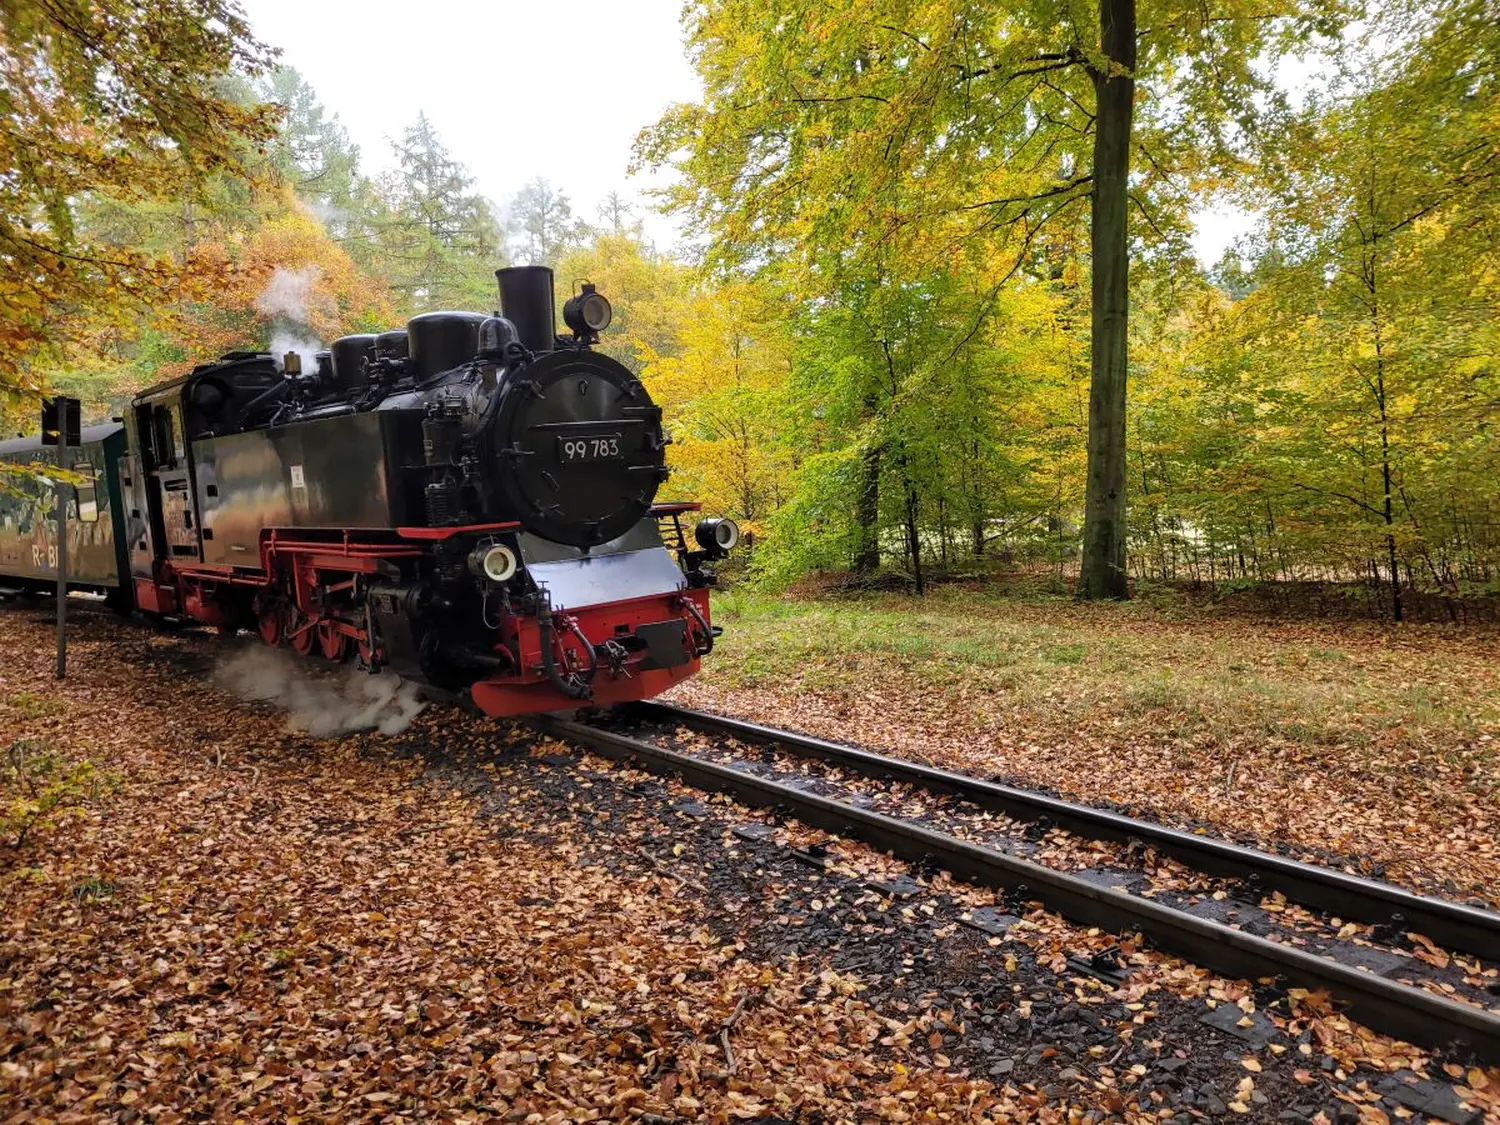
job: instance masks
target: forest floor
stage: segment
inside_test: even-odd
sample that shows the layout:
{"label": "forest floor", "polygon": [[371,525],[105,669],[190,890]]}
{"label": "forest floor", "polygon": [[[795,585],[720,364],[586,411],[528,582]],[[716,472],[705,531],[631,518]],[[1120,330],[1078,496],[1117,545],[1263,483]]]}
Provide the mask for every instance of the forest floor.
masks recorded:
{"label": "forest floor", "polygon": [[1209,826],[1228,837],[1263,846],[1281,844],[1425,891],[1500,904],[1500,632],[1349,622],[1307,622],[1228,614],[1175,598],[1089,606],[1061,596],[1000,596],[950,585],[923,599],[888,595],[800,600],[728,592],[715,598],[715,620],[726,630],[702,675],[675,691],[674,701],[846,741],[1195,828]]}
{"label": "forest floor", "polygon": [[[1451,1121],[1500,1112],[1500,1072],[1420,1051],[1332,1014],[1317,996],[1283,998],[1263,1009],[1255,989],[1032,908],[1001,937],[960,925],[960,913],[996,897],[938,874],[903,870],[921,889],[907,898],[870,885],[898,873],[889,858],[850,841],[830,841],[826,868],[799,862],[789,849],[822,834],[541,740],[521,727],[431,705],[403,729],[315,738],[297,731],[239,659],[256,644],[119,624],[103,613],[76,615],[68,680],[52,680],[51,629],[42,610],[0,609],[0,809],[10,838],[0,841],[0,1116],[8,1121],[413,1120],[748,1122],[1217,1120],[1382,1121],[1412,1117],[1410,1083],[1421,1081]],[[858,648],[859,622],[911,623],[906,602],[815,609],[790,603],[741,603],[701,702],[774,701],[773,721],[812,723],[841,704],[866,725],[836,731],[890,742],[904,713],[874,724],[879,691],[912,692],[912,721],[936,725],[955,656]],[[1044,710],[1046,667],[1077,670],[1116,633],[1082,632],[1051,608],[1018,630],[1036,630],[1023,665],[1033,708]],[[276,688],[298,716],[343,714],[371,679],[334,669]],[[796,665],[807,711],[770,689],[778,660],[820,621],[849,623],[825,658]],[[1075,966],[1117,942],[1131,972],[1122,984],[1099,979]],[[51,792],[64,803],[16,843],[26,795]],[[940,601],[927,605],[940,648],[972,613]],[[948,703],[1006,713],[1005,694],[971,685]],[[930,726],[950,746],[965,743],[959,726]],[[1172,647],[1144,626],[1134,644]]]}

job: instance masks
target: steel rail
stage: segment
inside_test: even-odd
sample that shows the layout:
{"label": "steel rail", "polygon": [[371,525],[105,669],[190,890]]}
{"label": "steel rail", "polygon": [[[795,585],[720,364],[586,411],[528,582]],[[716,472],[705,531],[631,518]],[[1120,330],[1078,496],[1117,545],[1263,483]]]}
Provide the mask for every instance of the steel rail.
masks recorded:
{"label": "steel rail", "polygon": [[610,731],[552,717],[533,720],[542,732],[658,774],[677,776],[697,787],[731,794],[751,807],[783,807],[801,820],[838,835],[855,838],[909,861],[934,865],[975,883],[1012,889],[1025,886],[1027,897],[1077,922],[1118,932],[1139,932],[1159,947],[1220,974],[1240,978],[1281,978],[1288,986],[1327,991],[1365,1025],[1423,1047],[1438,1048],[1458,1041],[1486,1062],[1500,1062],[1500,1015],[1427,992],[1135,896],[1096,885],[1066,873],[901,820]]}
{"label": "steel rail", "polygon": [[978,806],[1028,822],[1046,817],[1052,824],[1088,838],[1129,842],[1136,839],[1204,873],[1254,881],[1262,891],[1278,890],[1289,900],[1342,918],[1418,932],[1441,945],[1490,960],[1500,960],[1500,913],[1413,893],[1396,886],[1050,796],[850,746],[740,720],[659,703],[641,703],[633,711],[654,721],[673,722],[701,731],[732,735],[747,741],[784,748],[797,756],[827,761],[874,779],[903,781],[930,791],[952,793]]}

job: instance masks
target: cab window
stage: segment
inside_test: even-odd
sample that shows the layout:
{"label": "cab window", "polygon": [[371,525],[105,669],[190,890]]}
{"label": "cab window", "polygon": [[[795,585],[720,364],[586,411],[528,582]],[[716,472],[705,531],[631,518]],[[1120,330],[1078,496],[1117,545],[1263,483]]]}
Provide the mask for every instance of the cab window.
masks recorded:
{"label": "cab window", "polygon": [[172,466],[176,461],[175,453],[178,441],[172,412],[167,406],[157,406],[152,409],[151,424],[151,446],[153,463],[158,468]]}

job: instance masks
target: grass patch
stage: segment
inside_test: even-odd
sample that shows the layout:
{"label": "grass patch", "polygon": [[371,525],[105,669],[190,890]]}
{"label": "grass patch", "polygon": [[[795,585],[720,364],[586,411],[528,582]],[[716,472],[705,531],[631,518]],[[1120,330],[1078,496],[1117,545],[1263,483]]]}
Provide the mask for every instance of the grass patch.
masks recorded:
{"label": "grass patch", "polygon": [[110,880],[99,876],[93,876],[73,886],[72,891],[72,896],[79,904],[98,902],[113,896],[117,888],[116,884]]}
{"label": "grass patch", "polygon": [[1149,723],[1170,737],[1231,743],[1249,736],[1283,738],[1310,746],[1475,737],[1500,723],[1500,671],[1493,637],[1462,637],[1419,626],[1393,631],[1329,623],[1271,622],[1185,611],[1178,601],[1093,605],[1033,592],[1018,597],[947,587],[924,599],[885,594],[803,600],[734,590],[715,594],[715,613],[726,632],[705,670],[706,682],[724,687],[784,690],[790,683],[811,690],[871,694],[902,683],[993,694],[1001,705],[1048,725],[1061,721]]}
{"label": "grass patch", "polygon": [[66,709],[62,700],[46,695],[23,690],[12,694],[6,700],[7,705],[17,711],[23,718],[32,719],[49,717],[60,714]]}
{"label": "grass patch", "polygon": [[1067,644],[1051,646],[1044,654],[1044,660],[1055,664],[1082,665],[1088,648],[1082,643]]}

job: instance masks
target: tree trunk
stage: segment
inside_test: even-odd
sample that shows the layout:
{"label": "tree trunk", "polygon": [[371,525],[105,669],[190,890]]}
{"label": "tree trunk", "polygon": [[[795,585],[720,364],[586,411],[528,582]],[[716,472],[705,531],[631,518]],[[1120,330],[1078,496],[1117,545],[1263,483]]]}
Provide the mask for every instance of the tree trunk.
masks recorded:
{"label": "tree trunk", "polygon": [[1093,171],[1091,230],[1092,274],[1091,374],[1084,532],[1078,596],[1085,599],[1124,598],[1128,593],[1126,567],[1126,405],[1128,301],[1128,182],[1136,57],[1135,0],[1102,0],[1100,12],[1101,44],[1110,70],[1093,74],[1097,108]]}
{"label": "tree trunk", "polygon": [[1392,598],[1393,621],[1400,623],[1403,619],[1402,591],[1398,565],[1398,555],[1395,537],[1393,533],[1392,488],[1392,475],[1389,456],[1387,428],[1382,424],[1383,476],[1385,492],[1383,513],[1387,530],[1385,537]]}
{"label": "tree trunk", "polygon": [[1376,261],[1373,250],[1367,267],[1367,285],[1370,293],[1372,330],[1375,356],[1375,376],[1372,387],[1379,414],[1383,492],[1382,512],[1386,531],[1385,537],[1392,601],[1393,620],[1398,623],[1403,620],[1402,590],[1398,564],[1398,554],[1394,531],[1393,492],[1393,474],[1390,445],[1390,423],[1386,390],[1382,325],[1376,287]]}
{"label": "tree trunk", "polygon": [[[921,540],[918,520],[919,508],[918,497],[915,486],[908,475],[906,485],[906,525],[908,541],[908,549],[911,561],[916,595],[921,598],[926,592],[921,560]],[[902,475],[906,475],[905,466]]]}
{"label": "tree trunk", "polygon": [[881,447],[873,442],[863,453],[860,469],[861,476],[856,511],[858,544],[854,561],[854,570],[859,573],[871,574],[878,570],[880,560],[879,549],[879,491]]}
{"label": "tree trunk", "polygon": [[968,502],[973,554],[975,559],[983,558],[985,550],[985,525],[986,509],[983,495],[979,464],[980,451],[977,439],[971,443],[966,460],[972,477],[968,498]]}

